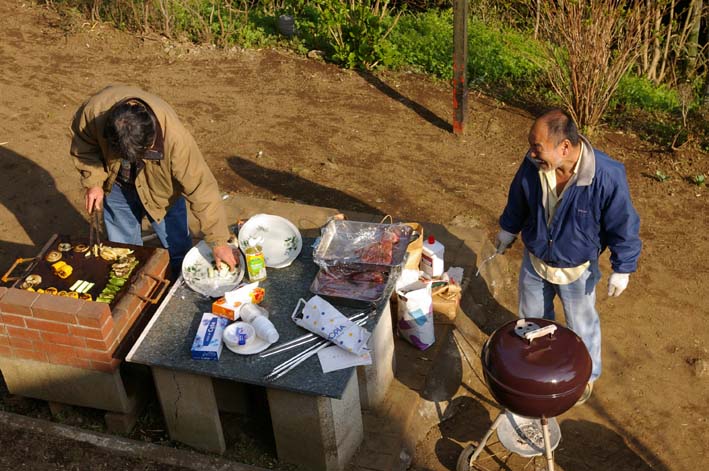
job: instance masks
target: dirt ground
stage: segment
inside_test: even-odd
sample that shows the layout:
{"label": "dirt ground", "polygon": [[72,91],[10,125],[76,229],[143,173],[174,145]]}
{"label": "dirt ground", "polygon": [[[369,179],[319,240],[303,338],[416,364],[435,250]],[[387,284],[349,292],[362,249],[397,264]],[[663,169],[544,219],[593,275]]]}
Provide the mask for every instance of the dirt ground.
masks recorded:
{"label": "dirt ground", "polygon": [[[449,86],[414,74],[365,75],[277,50],[220,50],[170,43],[158,37],[135,38],[98,24],[76,22],[28,2],[0,0],[0,267],[8,267],[17,256],[32,256],[53,232],[72,233],[87,227],[81,208],[83,194],[68,155],[68,127],[74,110],[92,93],[113,82],[137,84],[167,99],[192,131],[224,192],[391,215],[395,218],[447,224],[456,219],[487,229],[492,240],[510,181],[526,149],[526,136],[533,116],[485,96],[471,94],[467,133],[462,139],[451,135],[451,91]],[[620,131],[607,131],[593,137],[593,143],[626,165],[633,200],[640,215],[644,246],[638,272],[631,276],[629,288],[620,298],[610,299],[603,293],[610,267],[605,254],[598,303],[602,318],[604,372],[587,407],[576,409],[572,418],[559,418],[565,439],[560,466],[566,470],[709,470],[709,311],[705,297],[709,291],[708,192],[684,179],[691,174],[709,174],[708,155],[687,149],[672,154]],[[516,272],[522,253],[519,244],[504,256],[511,268],[497,300],[498,308],[481,322],[487,331],[515,312]],[[450,469],[453,453],[430,438],[415,460],[420,469]],[[453,419],[443,424],[440,433],[457,444],[482,437],[484,430],[470,430],[467,420]],[[471,393],[467,409],[471,414],[488,414]],[[7,446],[0,455],[27,457],[21,448]],[[663,184],[649,177],[659,169],[672,177]]]}

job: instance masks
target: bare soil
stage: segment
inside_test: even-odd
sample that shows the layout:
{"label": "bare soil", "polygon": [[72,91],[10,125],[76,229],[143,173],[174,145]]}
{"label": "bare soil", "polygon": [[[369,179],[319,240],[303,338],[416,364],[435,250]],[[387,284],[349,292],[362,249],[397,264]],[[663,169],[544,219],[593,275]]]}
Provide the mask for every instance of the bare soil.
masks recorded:
{"label": "bare soil", "polygon": [[[194,135],[224,192],[390,215],[395,218],[448,224],[455,219],[487,230],[493,239],[510,181],[526,149],[526,136],[533,118],[529,113],[484,96],[471,94],[467,133],[462,139],[451,134],[451,87],[415,74],[366,75],[278,50],[217,50],[170,42],[158,37],[135,38],[102,24],[84,22],[27,2],[0,0],[0,267],[8,267],[17,256],[30,256],[55,232],[72,233],[87,227],[81,208],[83,192],[68,156],[68,125],[81,101],[111,82],[134,83],[157,94],[172,104]],[[564,439],[559,466],[566,470],[709,470],[709,311],[705,297],[709,292],[707,190],[688,182],[687,176],[709,173],[707,154],[689,148],[670,153],[621,131],[605,130],[592,137],[593,144],[626,165],[633,200],[641,216],[644,247],[638,272],[631,277],[629,289],[619,298],[609,300],[603,290],[610,268],[605,256],[597,306],[602,314],[604,370],[589,404],[560,419]],[[414,464],[420,469],[453,469],[461,445],[480,439],[485,429],[470,424],[490,424],[489,409],[472,389],[456,415],[421,445]],[[515,314],[516,272],[522,253],[519,245],[505,255],[510,268],[493,310],[476,319],[487,332]],[[22,462],[28,454],[0,431],[3,463]],[[75,461],[75,469],[112,469],[100,457],[96,463]],[[660,169],[672,178],[662,183],[649,177]]]}

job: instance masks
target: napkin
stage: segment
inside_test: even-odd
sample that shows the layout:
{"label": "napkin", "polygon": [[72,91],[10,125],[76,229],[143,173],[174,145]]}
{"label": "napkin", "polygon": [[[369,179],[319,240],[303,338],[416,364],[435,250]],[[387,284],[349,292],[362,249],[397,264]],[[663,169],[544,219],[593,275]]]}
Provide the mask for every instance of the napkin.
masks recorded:
{"label": "napkin", "polygon": [[296,324],[330,341],[339,347],[350,352],[360,355],[368,350],[367,343],[371,335],[367,330],[351,321],[324,299],[318,296],[313,296],[305,305],[301,312],[295,311],[292,317]]}

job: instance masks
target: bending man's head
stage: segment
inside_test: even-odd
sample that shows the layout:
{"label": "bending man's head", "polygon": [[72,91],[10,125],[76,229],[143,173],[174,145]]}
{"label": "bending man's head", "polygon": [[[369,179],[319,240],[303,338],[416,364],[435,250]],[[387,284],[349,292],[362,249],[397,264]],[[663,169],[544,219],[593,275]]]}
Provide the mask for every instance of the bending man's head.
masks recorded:
{"label": "bending man's head", "polygon": [[154,119],[151,112],[142,102],[135,100],[125,100],[115,104],[108,112],[104,135],[112,152],[133,163],[144,156],[145,151],[151,147],[154,141],[156,130]]}

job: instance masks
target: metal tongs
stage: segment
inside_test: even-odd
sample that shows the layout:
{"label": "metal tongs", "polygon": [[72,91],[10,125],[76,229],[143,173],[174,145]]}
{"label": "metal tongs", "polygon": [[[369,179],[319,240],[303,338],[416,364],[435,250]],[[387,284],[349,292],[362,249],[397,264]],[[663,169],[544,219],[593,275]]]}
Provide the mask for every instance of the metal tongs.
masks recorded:
{"label": "metal tongs", "polygon": [[100,219],[99,214],[101,210],[95,209],[90,213],[89,224],[90,222],[89,241],[89,249],[86,254],[86,257],[89,257],[93,254],[94,257],[98,257],[101,244],[101,232]]}

